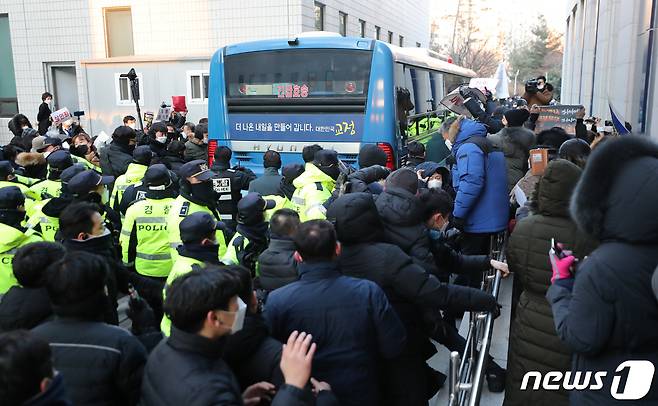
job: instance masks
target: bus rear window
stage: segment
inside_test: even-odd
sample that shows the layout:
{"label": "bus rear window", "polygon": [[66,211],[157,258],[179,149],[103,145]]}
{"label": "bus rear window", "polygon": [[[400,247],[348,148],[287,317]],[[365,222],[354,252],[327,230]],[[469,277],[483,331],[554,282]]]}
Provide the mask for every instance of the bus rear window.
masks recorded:
{"label": "bus rear window", "polygon": [[367,96],[368,83],[372,55],[371,51],[330,49],[292,49],[288,50],[265,51],[226,56],[225,61],[225,73],[228,98],[259,98],[287,100],[292,99],[343,98],[363,98]]}

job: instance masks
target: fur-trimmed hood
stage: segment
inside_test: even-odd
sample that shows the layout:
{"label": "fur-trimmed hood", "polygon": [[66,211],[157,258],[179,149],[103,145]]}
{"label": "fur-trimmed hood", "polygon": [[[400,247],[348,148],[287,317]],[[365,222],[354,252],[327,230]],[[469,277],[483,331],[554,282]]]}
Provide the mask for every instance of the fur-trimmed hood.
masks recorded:
{"label": "fur-trimmed hood", "polygon": [[23,153],[18,154],[15,161],[19,166],[23,167],[43,165],[46,165],[47,163],[42,153],[23,152]]}
{"label": "fur-trimmed hood", "polygon": [[638,136],[625,136],[608,142],[595,149],[588,161],[584,172],[574,192],[570,207],[572,217],[583,231],[600,240],[616,240],[637,243],[649,243],[658,242],[658,217],[655,212],[658,205],[658,144],[646,138]]}

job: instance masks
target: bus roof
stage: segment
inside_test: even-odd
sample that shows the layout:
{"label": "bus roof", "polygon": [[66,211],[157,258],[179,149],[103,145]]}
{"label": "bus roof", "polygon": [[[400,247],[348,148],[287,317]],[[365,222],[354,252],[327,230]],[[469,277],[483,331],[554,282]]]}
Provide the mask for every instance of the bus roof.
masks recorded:
{"label": "bus roof", "polygon": [[402,63],[422,68],[450,73],[466,77],[476,77],[476,73],[471,70],[453,64],[431,55],[431,51],[425,48],[399,47],[380,41],[368,38],[352,37],[344,37],[336,33],[324,32],[305,32],[292,39],[281,38],[246,42],[228,45],[224,48],[226,55],[232,55],[251,52],[297,48],[316,49],[320,48],[329,49],[344,49],[367,50],[374,48],[375,43],[382,44],[390,49],[396,62]]}

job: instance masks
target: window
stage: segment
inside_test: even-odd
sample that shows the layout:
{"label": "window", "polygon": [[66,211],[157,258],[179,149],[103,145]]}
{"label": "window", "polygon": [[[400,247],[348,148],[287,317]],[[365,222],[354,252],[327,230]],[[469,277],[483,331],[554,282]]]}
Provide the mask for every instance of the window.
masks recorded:
{"label": "window", "polygon": [[324,14],[325,8],[324,4],[317,2],[314,3],[315,21],[315,30],[320,31],[324,30]]}
{"label": "window", "polygon": [[131,11],[130,7],[123,7],[119,8],[109,8],[104,9],[106,49],[107,57],[114,57],[134,55],[133,32]]}
{"label": "window", "polygon": [[393,41],[393,32],[389,31],[388,32],[388,41],[391,45]]}
{"label": "window", "polygon": [[208,97],[209,71],[187,71],[187,98],[191,104],[196,104],[207,103]]}
{"label": "window", "polygon": [[402,47],[404,46],[404,38],[401,34],[399,37],[399,46]]}
{"label": "window", "polygon": [[366,21],[362,20],[359,20],[360,28],[360,35],[363,39],[366,35]]}
{"label": "window", "polygon": [[347,36],[347,14],[342,12],[339,12],[339,34],[343,36]]}
{"label": "window", "polygon": [[[116,104],[119,106],[133,105],[134,103],[131,96],[130,83],[129,79],[124,77],[120,77],[121,73],[115,73],[115,92]],[[139,85],[139,99],[140,105],[144,106],[144,96],[142,74],[137,72],[137,77]]]}
{"label": "window", "polygon": [[421,47],[421,43],[420,42],[416,42],[416,47],[420,48]]}
{"label": "window", "polygon": [[377,26],[375,26],[375,36],[377,40],[380,40],[381,27]]}
{"label": "window", "polygon": [[0,53],[3,57],[0,60],[0,95],[0,117],[8,118],[13,116],[18,113],[18,108],[16,84],[13,59],[9,26],[9,19],[7,14],[0,14]]}

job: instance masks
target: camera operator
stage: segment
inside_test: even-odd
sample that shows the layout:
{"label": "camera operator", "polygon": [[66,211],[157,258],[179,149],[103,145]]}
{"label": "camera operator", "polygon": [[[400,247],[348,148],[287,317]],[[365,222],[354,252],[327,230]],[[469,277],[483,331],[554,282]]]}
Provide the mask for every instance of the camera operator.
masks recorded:
{"label": "camera operator", "polygon": [[550,104],[553,99],[553,86],[549,83],[546,82],[546,76],[540,76],[536,78],[528,80],[525,84],[525,91],[523,97],[529,106],[537,105],[541,106]]}
{"label": "camera operator", "polygon": [[492,93],[488,90],[484,93],[486,99],[486,103],[483,108],[479,101],[477,93],[471,88],[467,86],[463,86],[459,88],[459,92],[464,100],[464,107],[470,112],[474,119],[483,124],[486,128],[488,133],[491,134],[498,133],[504,126],[501,119],[493,116],[494,112],[498,106],[498,102],[494,101]]}

